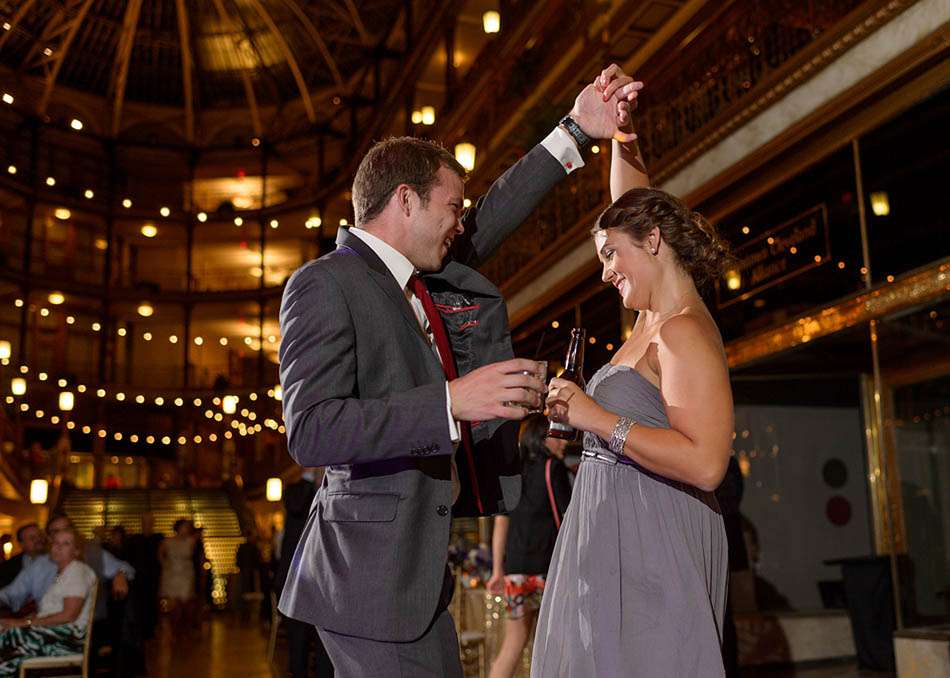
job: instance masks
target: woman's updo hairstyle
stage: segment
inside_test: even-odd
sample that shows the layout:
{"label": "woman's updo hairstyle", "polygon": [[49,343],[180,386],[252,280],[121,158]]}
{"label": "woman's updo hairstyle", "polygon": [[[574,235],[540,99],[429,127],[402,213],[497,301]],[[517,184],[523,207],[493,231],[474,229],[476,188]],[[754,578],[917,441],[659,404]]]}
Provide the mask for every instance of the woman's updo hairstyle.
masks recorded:
{"label": "woman's updo hairstyle", "polygon": [[643,243],[654,226],[659,228],[662,239],[674,252],[680,265],[689,273],[697,287],[701,288],[717,280],[731,260],[728,245],[716,232],[715,228],[700,214],[692,211],[676,197],[656,188],[634,188],[625,193],[613,203],[599,216],[592,233],[610,229],[617,229],[629,235],[634,242]]}

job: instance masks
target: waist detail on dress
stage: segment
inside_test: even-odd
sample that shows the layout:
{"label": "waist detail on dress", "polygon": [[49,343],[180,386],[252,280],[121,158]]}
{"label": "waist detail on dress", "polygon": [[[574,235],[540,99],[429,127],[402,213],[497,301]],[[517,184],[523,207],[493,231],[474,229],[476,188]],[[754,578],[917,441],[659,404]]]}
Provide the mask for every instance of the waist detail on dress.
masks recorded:
{"label": "waist detail on dress", "polygon": [[614,465],[637,466],[634,462],[625,456],[619,456],[608,450],[602,448],[593,450],[585,448],[581,453],[582,461],[592,461],[610,465]]}

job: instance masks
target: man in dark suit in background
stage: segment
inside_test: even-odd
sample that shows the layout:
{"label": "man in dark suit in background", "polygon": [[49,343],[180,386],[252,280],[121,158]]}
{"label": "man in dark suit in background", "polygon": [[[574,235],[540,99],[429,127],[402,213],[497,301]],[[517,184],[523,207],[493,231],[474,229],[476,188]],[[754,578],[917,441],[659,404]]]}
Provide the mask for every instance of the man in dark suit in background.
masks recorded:
{"label": "man in dark suit in background", "polygon": [[[289,567],[305,526],[322,472],[315,468],[304,468],[300,479],[283,490],[283,501],[285,512],[284,534],[280,546],[280,559],[274,583],[278,599],[286,580]],[[313,626],[289,617],[284,620],[287,631],[289,651],[289,670],[292,678],[306,678],[311,675],[309,657],[310,649],[315,643],[316,657],[316,678],[330,678],[334,675],[332,664],[320,639],[314,632]]]}
{"label": "man in dark suit in background", "polygon": [[455,515],[487,515],[511,510],[517,504],[521,483],[514,425],[546,388],[534,361],[513,359],[505,304],[498,289],[475,270],[518,227],[554,185],[584,163],[579,152],[591,139],[617,136],[620,102],[606,101],[591,84],[578,97],[571,112],[551,134],[497,180],[472,209],[463,212],[464,168],[437,144],[406,137],[379,142],[362,161],[353,184],[355,229],[340,229],[337,250],[298,269],[286,284],[281,307],[280,373],[289,452],[300,465],[328,467],[291,564],[279,607],[284,614],[316,626],[339,676],[462,676],[457,635],[447,609],[454,583],[446,565],[451,518]]}
{"label": "man in dark suit in background", "polygon": [[0,588],[5,587],[13,581],[23,568],[27,567],[38,557],[46,552],[46,541],[43,533],[36,523],[27,523],[19,528],[16,533],[17,540],[22,551],[0,565]]}

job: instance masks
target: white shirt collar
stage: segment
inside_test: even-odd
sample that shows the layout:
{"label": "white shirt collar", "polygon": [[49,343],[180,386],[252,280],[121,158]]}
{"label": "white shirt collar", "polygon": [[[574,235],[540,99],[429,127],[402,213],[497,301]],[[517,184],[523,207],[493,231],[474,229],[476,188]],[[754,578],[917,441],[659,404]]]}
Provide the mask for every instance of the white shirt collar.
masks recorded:
{"label": "white shirt collar", "polygon": [[348,231],[362,241],[381,259],[395,279],[400,288],[405,289],[411,276],[415,273],[415,267],[403,254],[378,237],[360,228],[353,227]]}

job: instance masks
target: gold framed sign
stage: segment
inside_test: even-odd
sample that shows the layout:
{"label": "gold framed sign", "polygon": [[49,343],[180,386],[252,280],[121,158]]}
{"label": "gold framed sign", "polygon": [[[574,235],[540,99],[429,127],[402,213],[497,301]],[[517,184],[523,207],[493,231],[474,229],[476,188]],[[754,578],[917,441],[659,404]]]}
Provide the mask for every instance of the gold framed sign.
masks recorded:
{"label": "gold framed sign", "polygon": [[822,203],[771,229],[734,250],[735,262],[716,283],[717,305],[720,309],[745,300],[766,289],[822,265],[831,260],[831,255],[826,204]]}

